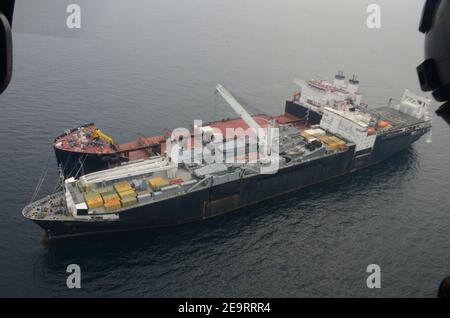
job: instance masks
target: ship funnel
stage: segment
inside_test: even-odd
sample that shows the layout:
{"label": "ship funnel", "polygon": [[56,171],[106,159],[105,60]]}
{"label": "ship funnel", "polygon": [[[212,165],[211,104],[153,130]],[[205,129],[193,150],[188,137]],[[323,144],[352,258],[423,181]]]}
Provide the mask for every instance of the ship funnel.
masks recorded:
{"label": "ship funnel", "polygon": [[349,80],[348,86],[347,88],[349,92],[354,94],[358,92],[359,88],[359,80],[358,80],[356,75],[353,75],[352,79]]}
{"label": "ship funnel", "polygon": [[339,72],[335,75],[334,84],[336,86],[344,87],[345,85],[345,76],[343,72],[344,71],[337,71]]}

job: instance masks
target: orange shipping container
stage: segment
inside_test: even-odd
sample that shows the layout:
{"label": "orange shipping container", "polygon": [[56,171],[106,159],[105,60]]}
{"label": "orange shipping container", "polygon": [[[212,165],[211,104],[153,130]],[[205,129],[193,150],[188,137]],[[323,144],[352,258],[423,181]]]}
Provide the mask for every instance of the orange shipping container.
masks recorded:
{"label": "orange shipping container", "polygon": [[89,209],[93,209],[98,208],[103,206],[103,200],[100,194],[96,192],[89,192],[91,193],[86,193],[84,196],[86,203]]}
{"label": "orange shipping container", "polygon": [[109,199],[104,205],[106,211],[110,212],[121,208],[121,204],[119,199]]}
{"label": "orange shipping container", "polygon": [[171,179],[169,182],[170,185],[177,185],[183,183],[183,179],[179,178],[175,178],[177,179]]}

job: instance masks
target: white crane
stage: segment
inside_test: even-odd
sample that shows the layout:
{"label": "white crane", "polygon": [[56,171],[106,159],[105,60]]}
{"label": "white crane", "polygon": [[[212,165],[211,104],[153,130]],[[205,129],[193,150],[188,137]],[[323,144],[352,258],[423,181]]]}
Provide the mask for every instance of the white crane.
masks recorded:
{"label": "white crane", "polygon": [[219,84],[216,87],[216,91],[222,96],[233,109],[245,122],[250,128],[254,129],[255,133],[260,133],[264,134],[264,135],[259,135],[261,139],[265,141],[265,132],[253,118],[235,98],[223,85]]}
{"label": "white crane", "polygon": [[[270,138],[272,124],[270,121],[267,130],[269,136],[266,135],[266,130],[261,127],[245,109],[227,89],[223,85],[219,84],[216,86],[216,90],[225,100],[249,127],[254,130],[255,133],[258,134],[260,145],[266,145],[266,142],[270,147],[270,141],[272,140],[266,138],[268,137]],[[270,149],[269,147],[268,152],[270,156]]]}

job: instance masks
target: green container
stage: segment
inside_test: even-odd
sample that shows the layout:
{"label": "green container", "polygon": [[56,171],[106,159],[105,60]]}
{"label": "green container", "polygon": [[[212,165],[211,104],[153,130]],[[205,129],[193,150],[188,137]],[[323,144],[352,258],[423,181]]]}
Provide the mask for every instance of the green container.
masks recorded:
{"label": "green container", "polygon": [[138,203],[137,198],[133,196],[126,196],[128,197],[124,197],[121,201],[123,207],[127,207],[135,205]]}

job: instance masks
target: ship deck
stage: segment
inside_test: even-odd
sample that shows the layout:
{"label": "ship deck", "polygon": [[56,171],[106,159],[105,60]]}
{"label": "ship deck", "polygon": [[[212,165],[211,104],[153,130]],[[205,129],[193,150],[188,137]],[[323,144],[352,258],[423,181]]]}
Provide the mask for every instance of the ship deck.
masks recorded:
{"label": "ship deck", "polygon": [[392,125],[392,129],[397,129],[416,125],[424,122],[424,119],[418,119],[407,114],[398,111],[390,107],[381,107],[374,109],[368,110],[368,112],[380,120],[386,120]]}
{"label": "ship deck", "polygon": [[66,132],[55,139],[54,144],[56,148],[70,152],[103,154],[114,153],[116,150],[107,141],[102,139],[97,139],[94,143],[94,139],[90,136],[96,128],[96,124],[90,124],[84,125]]}
{"label": "ship deck", "polygon": [[[98,128],[92,123],[71,130],[66,132],[55,139],[54,146],[60,150],[85,154],[103,155],[114,154],[125,154],[130,161],[146,159],[158,153],[163,153],[165,148],[164,145],[167,134],[171,133],[169,130],[166,135],[149,136],[140,135],[137,139],[129,141],[125,143],[112,145],[106,140],[99,138],[94,140],[91,136],[93,131]],[[207,123],[203,126],[209,126],[220,130],[224,137],[227,129],[237,129],[241,128],[244,131],[249,128],[245,121],[239,118],[230,118]],[[301,119],[289,113],[285,113],[274,117],[276,126],[284,124],[291,124],[300,129],[308,129],[307,123]],[[256,122],[263,128],[267,127],[272,118],[264,114],[253,115]]]}

